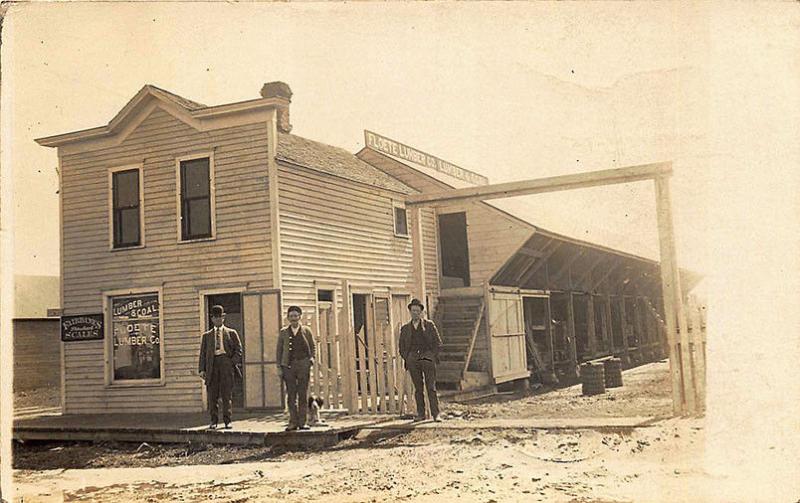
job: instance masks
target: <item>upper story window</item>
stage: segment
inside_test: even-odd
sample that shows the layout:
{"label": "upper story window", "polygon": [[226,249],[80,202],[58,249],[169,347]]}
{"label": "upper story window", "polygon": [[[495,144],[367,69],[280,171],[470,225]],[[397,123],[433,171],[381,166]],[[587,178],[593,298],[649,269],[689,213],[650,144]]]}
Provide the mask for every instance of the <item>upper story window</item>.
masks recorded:
{"label": "upper story window", "polygon": [[408,237],[408,226],[407,213],[405,207],[397,203],[393,204],[394,220],[394,232],[396,236],[404,237]]}
{"label": "upper story window", "polygon": [[179,232],[181,241],[188,241],[202,239],[209,239],[214,237],[214,198],[213,157],[209,154],[198,156],[178,158],[179,198]]}
{"label": "upper story window", "polygon": [[111,241],[112,249],[130,248],[143,246],[144,242],[143,235],[143,217],[142,171],[140,166],[130,167],[113,168],[110,172]]}

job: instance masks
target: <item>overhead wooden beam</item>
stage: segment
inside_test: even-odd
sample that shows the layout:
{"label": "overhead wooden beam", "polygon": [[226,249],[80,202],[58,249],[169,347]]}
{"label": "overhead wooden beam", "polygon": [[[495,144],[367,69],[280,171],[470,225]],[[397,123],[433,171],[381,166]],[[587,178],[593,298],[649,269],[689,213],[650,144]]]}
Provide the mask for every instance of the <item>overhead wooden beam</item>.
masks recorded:
{"label": "overhead wooden beam", "polygon": [[474,201],[495,199],[542,193],[649,180],[672,174],[672,162],[663,162],[613,169],[595,171],[514,182],[487,185],[422,194],[416,194],[408,196],[405,206],[444,206]]}
{"label": "overhead wooden beam", "polygon": [[548,245],[552,244],[547,250],[544,255],[530,265],[521,275],[521,279],[519,283],[522,286],[526,284],[547,262],[548,259],[559,249],[563,242],[551,240]]}

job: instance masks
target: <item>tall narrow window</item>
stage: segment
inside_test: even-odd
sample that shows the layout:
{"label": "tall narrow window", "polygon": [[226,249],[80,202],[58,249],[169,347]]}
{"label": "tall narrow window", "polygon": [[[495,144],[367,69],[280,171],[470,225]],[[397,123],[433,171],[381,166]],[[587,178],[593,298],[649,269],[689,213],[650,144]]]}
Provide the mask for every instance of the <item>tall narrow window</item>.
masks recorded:
{"label": "tall narrow window", "polygon": [[210,157],[180,161],[180,178],[181,192],[180,196],[181,214],[181,240],[191,240],[212,237],[212,213],[211,194]]}
{"label": "tall narrow window", "polygon": [[112,173],[113,248],[123,248],[142,245],[141,225],[140,171],[137,167],[132,169],[116,171]]}
{"label": "tall narrow window", "polygon": [[408,228],[407,213],[405,208],[398,205],[394,205],[394,232],[396,236],[405,237],[409,237]]}

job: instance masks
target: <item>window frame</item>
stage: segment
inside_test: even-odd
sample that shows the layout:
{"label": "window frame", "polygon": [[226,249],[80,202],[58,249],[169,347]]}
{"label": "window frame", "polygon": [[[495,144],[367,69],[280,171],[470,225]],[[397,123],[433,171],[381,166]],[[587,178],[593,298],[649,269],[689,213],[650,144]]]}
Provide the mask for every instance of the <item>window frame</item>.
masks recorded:
{"label": "window frame", "polygon": [[[129,164],[108,168],[108,218],[109,240],[109,250],[115,252],[134,249],[140,249],[145,247],[144,196],[144,187],[143,166],[141,162],[137,164]],[[119,172],[138,170],[139,190],[139,244],[127,246],[115,246],[115,240],[114,215],[115,211],[114,202],[114,175]]]}
{"label": "window frame", "polygon": [[[396,201],[392,201],[392,219],[394,235],[396,237],[410,239],[410,228],[407,209],[403,202]],[[397,209],[402,209],[405,214],[406,218],[406,234],[400,233],[397,227]]]}
{"label": "window frame", "polygon": [[[215,166],[214,151],[209,151],[197,152],[175,158],[176,180],[176,209],[177,243],[191,243],[207,241],[214,241],[216,237],[215,171]],[[208,158],[209,162],[209,184],[210,236],[190,239],[183,239],[182,228],[183,213],[182,196],[181,169],[181,162],[194,160]]]}
{"label": "window frame", "polygon": [[[105,388],[160,387],[166,385],[165,366],[165,347],[163,287],[144,287],[116,290],[103,291],[102,296],[104,320],[105,325],[104,334],[105,341],[104,346]],[[111,310],[111,298],[139,294],[157,294],[159,305],[159,346],[160,358],[159,373],[160,377],[156,379],[130,379],[114,380],[113,325],[113,314]]]}

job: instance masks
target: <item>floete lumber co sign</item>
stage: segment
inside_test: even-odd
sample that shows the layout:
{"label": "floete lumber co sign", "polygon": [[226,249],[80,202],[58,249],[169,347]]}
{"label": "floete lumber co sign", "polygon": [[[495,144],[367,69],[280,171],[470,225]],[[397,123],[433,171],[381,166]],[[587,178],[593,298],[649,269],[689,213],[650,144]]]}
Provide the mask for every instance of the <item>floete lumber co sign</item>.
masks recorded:
{"label": "floete lumber co sign", "polygon": [[461,180],[477,185],[488,185],[488,180],[486,177],[460,167],[436,157],[418,150],[396,141],[382,136],[365,129],[365,142],[366,146],[373,149],[435,170]]}

